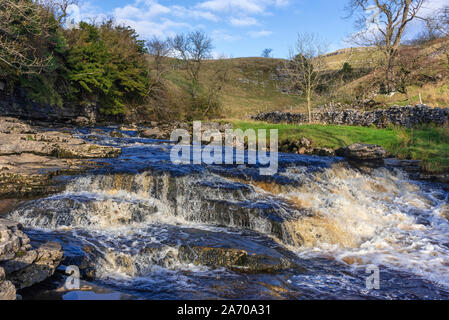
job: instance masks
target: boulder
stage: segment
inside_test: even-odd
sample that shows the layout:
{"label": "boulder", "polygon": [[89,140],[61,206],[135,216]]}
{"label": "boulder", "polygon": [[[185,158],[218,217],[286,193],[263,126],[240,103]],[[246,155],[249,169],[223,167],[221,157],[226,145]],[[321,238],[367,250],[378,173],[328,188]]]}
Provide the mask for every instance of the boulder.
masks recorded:
{"label": "boulder", "polygon": [[308,139],[304,137],[300,140],[300,143],[301,147],[308,149],[309,148],[312,146],[312,142]]}
{"label": "boulder", "polygon": [[330,157],[335,156],[335,151],[333,149],[327,148],[314,148],[313,150],[313,154],[316,155],[326,157],[326,156]]}
{"label": "boulder", "polygon": [[151,139],[160,139],[161,136],[162,138],[163,133],[158,127],[155,127],[151,128],[146,128],[141,130],[140,129],[138,133],[140,137]]}
{"label": "boulder", "polygon": [[61,245],[57,243],[48,242],[34,247],[31,246],[29,237],[23,231],[22,225],[18,223],[4,219],[0,219],[0,300],[8,299],[13,300],[16,298],[16,290],[26,288],[43,281],[52,276],[64,257]]}
{"label": "boulder", "polygon": [[2,268],[0,268],[0,301],[9,300],[16,300],[16,289],[12,282],[2,279],[2,271],[4,277],[4,272]]}
{"label": "boulder", "polygon": [[369,161],[382,160],[387,157],[387,151],[383,148],[377,145],[363,144],[359,143],[355,143],[355,144],[345,147],[338,149],[336,152],[337,155],[352,160]]}
{"label": "boulder", "polygon": [[79,116],[81,117],[77,117],[73,122],[75,125],[80,126],[87,126],[92,123],[91,122],[87,117]]}
{"label": "boulder", "polygon": [[110,137],[115,138],[124,138],[124,134],[121,132],[117,130],[114,130],[109,133]]}
{"label": "boulder", "polygon": [[7,275],[7,279],[13,283],[17,290],[29,287],[33,285],[41,282],[52,276],[57,268],[63,260],[63,253],[61,245],[59,243],[49,242],[39,246],[36,249],[25,252],[21,255],[3,264],[3,268],[5,269]]}
{"label": "boulder", "polygon": [[286,257],[281,256],[277,257],[249,253],[245,250],[230,248],[219,248],[183,245],[179,247],[179,258],[183,261],[197,265],[202,265],[215,268],[220,267],[224,267],[236,271],[248,273],[271,273],[282,270],[295,269],[302,271],[305,269]]}

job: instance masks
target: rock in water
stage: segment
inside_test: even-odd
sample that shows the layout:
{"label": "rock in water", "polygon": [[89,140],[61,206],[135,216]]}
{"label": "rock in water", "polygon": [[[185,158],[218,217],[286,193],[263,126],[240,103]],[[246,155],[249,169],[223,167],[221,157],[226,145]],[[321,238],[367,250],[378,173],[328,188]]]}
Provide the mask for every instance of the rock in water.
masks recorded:
{"label": "rock in water", "polygon": [[163,133],[158,127],[154,127],[156,128],[151,128],[143,129],[139,131],[139,136],[144,138],[153,139],[158,139],[162,137]]}
{"label": "rock in water", "polygon": [[387,155],[387,151],[383,148],[379,146],[375,145],[357,143],[352,145],[338,149],[335,153],[339,156],[347,158],[351,160],[370,161],[383,160]]}
{"label": "rock in water", "polygon": [[23,228],[21,224],[0,218],[0,300],[7,299],[15,299],[16,295],[16,290],[26,288],[43,281],[53,275],[63,258],[63,252],[60,244],[51,242],[43,244],[35,248],[30,245],[30,240],[26,234],[22,231]]}
{"label": "rock in water", "polygon": [[16,298],[16,289],[13,284],[9,281],[6,281],[5,278],[6,275],[4,269],[0,267],[0,300],[15,300]]}

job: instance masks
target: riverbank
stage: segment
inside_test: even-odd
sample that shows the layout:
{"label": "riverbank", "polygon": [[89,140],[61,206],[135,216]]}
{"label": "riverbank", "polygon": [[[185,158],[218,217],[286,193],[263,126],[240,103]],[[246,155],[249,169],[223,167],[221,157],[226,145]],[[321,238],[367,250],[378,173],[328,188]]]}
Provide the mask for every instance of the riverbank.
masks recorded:
{"label": "riverbank", "polygon": [[235,129],[268,129],[279,129],[280,152],[302,153],[300,141],[305,138],[311,143],[311,149],[328,149],[332,151],[356,143],[374,144],[382,147],[389,152],[389,156],[403,160],[420,160],[422,173],[433,174],[449,174],[449,127],[434,127],[430,126],[411,129],[397,127],[383,128],[337,125],[318,125],[270,124],[265,122],[251,121],[230,120]]}

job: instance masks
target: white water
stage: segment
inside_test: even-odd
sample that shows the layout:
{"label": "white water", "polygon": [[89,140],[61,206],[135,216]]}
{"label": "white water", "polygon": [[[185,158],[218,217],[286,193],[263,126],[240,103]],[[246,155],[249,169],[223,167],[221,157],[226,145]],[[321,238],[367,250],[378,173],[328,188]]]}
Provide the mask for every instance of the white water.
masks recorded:
{"label": "white water", "polygon": [[353,170],[340,167],[336,167],[314,175],[310,175],[296,169],[288,170],[286,175],[303,180],[303,186],[279,195],[290,201],[294,201],[314,213],[314,217],[300,221],[296,226],[306,239],[306,245],[301,248],[293,248],[301,257],[329,257],[356,268],[372,264],[400,271],[405,271],[449,288],[449,223],[443,216],[448,209],[447,193],[437,189],[426,191],[422,184],[408,180],[405,174],[399,171],[394,174],[385,169],[374,170],[371,175],[362,174]]}
{"label": "white water", "polygon": [[[250,202],[283,200],[283,205],[278,209],[280,217],[285,217],[284,228],[294,238],[294,243],[283,243],[293,252],[305,259],[324,258],[333,260],[356,270],[372,264],[388,269],[415,275],[449,289],[449,223],[444,216],[448,214],[448,193],[436,187],[412,181],[403,173],[380,169],[373,170],[371,174],[366,174],[338,165],[333,167],[317,172],[304,167],[290,168],[280,174],[299,182],[297,186],[238,181],[253,186],[253,192],[239,190],[230,192],[223,189],[197,189],[199,182],[234,181],[214,175],[181,177],[177,181],[176,206],[168,202],[169,184],[166,177],[159,198],[149,196],[154,177],[146,173],[127,178],[119,177],[90,176],[78,178],[69,184],[64,193],[36,201],[12,214],[11,218],[20,221],[29,226],[51,229],[75,229],[75,235],[102,253],[96,261],[96,271],[98,279],[117,278],[138,281],[142,275],[175,270],[210,275],[212,270],[183,263],[177,259],[176,246],[163,247],[158,251],[142,254],[139,250],[146,244],[156,245],[173,236],[164,226],[176,226],[226,234],[237,232],[233,229],[218,227],[217,217],[206,210],[215,210],[215,206],[204,206],[204,200],[224,200],[234,203],[246,200]],[[248,227],[272,238],[270,219],[250,215]],[[296,276],[308,286],[336,286],[338,276],[330,274],[324,279],[308,275],[304,277]],[[229,226],[239,227],[232,214]],[[88,237],[81,233],[76,235],[77,229],[88,230]],[[101,244],[93,243],[90,239],[100,239]],[[307,216],[297,213],[306,210]]]}

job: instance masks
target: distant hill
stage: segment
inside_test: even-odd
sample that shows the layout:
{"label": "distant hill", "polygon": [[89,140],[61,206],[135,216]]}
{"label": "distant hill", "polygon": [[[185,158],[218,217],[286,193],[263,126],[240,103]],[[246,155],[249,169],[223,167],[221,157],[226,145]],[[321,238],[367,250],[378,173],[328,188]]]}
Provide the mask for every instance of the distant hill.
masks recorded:
{"label": "distant hill", "polygon": [[[251,57],[205,61],[203,81],[208,81],[219,68],[225,68],[227,72],[227,80],[221,90],[221,99],[223,107],[223,116],[227,118],[244,119],[259,112],[280,111],[305,112],[305,101],[303,97],[293,94],[284,93],[281,89],[286,86],[282,82],[279,70],[283,63],[282,59]],[[410,86],[408,100],[405,95],[398,93],[392,96],[378,95],[373,98],[384,105],[400,104],[398,105],[415,104],[420,102],[419,93],[425,104],[449,107],[449,85],[447,80],[449,73],[449,59],[443,49],[443,44],[448,44],[443,40],[438,40],[418,45],[403,46],[402,50],[412,50],[426,57],[424,64],[420,69],[416,71],[417,83]],[[343,49],[324,55],[329,71],[339,71],[347,61],[357,73],[362,69],[361,76],[336,86],[334,96],[316,98],[313,104],[318,105],[326,103],[331,99],[337,102],[349,102],[355,98],[355,93],[358,87],[363,86],[369,87],[373,81],[372,69],[380,60],[381,54],[373,48],[362,47]],[[173,67],[166,76],[172,90],[186,90],[187,84],[186,75],[182,68]]]}

